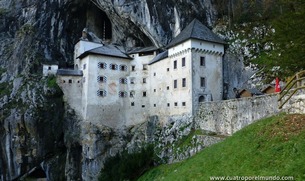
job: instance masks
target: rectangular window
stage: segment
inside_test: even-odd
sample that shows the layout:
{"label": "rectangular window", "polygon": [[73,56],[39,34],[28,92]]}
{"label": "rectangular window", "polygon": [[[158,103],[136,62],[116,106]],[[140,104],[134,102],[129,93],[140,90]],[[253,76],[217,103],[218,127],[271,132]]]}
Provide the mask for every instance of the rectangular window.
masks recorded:
{"label": "rectangular window", "polygon": [[175,101],[174,106],[177,107],[178,105],[177,101],[176,103]]}
{"label": "rectangular window", "polygon": [[154,107],[156,107],[156,104],[154,104]]}
{"label": "rectangular window", "polygon": [[205,66],[205,57],[200,57],[200,66]]}
{"label": "rectangular window", "polygon": [[154,76],[156,76],[156,73],[154,73]]}
{"label": "rectangular window", "polygon": [[177,61],[176,59],[173,63],[173,68],[176,69],[177,69]]}
{"label": "rectangular window", "polygon": [[135,91],[130,91],[130,97],[133,98],[135,94]]}
{"label": "rectangular window", "polygon": [[143,70],[147,70],[148,66],[147,64],[143,64]]}
{"label": "rectangular window", "polygon": [[182,78],[182,87],[186,87],[186,78]]}
{"label": "rectangular window", "polygon": [[134,84],[135,82],[135,78],[133,77],[131,78],[130,79],[130,84]]}
{"label": "rectangular window", "polygon": [[86,64],[83,64],[83,70],[87,69],[86,68]]}
{"label": "rectangular window", "polygon": [[202,87],[206,87],[206,82],[205,77],[201,77],[200,80],[200,86]]}
{"label": "rectangular window", "polygon": [[142,105],[142,108],[145,108],[145,105]]}
{"label": "rectangular window", "polygon": [[67,82],[72,83],[72,79],[68,79],[70,80]]}
{"label": "rectangular window", "polygon": [[132,71],[135,71],[135,65],[132,65],[131,68]]}
{"label": "rectangular window", "polygon": [[174,80],[174,88],[177,88],[177,80]]}
{"label": "rectangular window", "polygon": [[147,95],[146,91],[143,92],[143,97],[146,97]]}
{"label": "rectangular window", "polygon": [[50,67],[49,65],[48,70],[51,70],[51,66]]}
{"label": "rectangular window", "polygon": [[135,105],[134,102],[131,102],[131,106],[134,106]]}
{"label": "rectangular window", "polygon": [[143,83],[146,83],[146,78],[143,78]]}
{"label": "rectangular window", "polygon": [[169,70],[171,69],[167,68],[167,72],[169,72]]}
{"label": "rectangular window", "polygon": [[183,57],[182,60],[182,67],[185,67],[185,57]]}
{"label": "rectangular window", "polygon": [[167,103],[167,107],[170,107],[170,103]]}
{"label": "rectangular window", "polygon": [[182,106],[186,106],[186,102],[182,102]]}
{"label": "rectangular window", "polygon": [[167,90],[169,90],[169,86],[167,86]]}
{"label": "rectangular window", "polygon": [[154,92],[156,92],[156,89],[154,89]]}

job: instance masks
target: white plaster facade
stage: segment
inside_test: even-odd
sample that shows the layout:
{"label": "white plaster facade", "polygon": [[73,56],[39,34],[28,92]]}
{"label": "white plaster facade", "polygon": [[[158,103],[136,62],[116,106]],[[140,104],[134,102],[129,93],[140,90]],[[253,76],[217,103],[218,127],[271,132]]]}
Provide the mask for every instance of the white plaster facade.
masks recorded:
{"label": "white plaster facade", "polygon": [[47,63],[43,63],[43,76],[56,75],[58,69],[58,65],[56,64]]}
{"label": "white plaster facade", "polygon": [[[184,114],[193,115],[198,107],[200,101],[208,101],[221,100],[223,96],[223,85],[222,58],[224,51],[224,43],[217,41],[213,42],[198,38],[190,37],[167,48],[166,56],[159,58],[158,49],[144,49],[132,52],[128,55],[124,53],[116,46],[107,45],[81,40],[76,44],[74,56],[75,69],[82,72],[82,74],[77,74],[71,79],[70,75],[60,74],[58,79],[68,102],[81,116],[83,120],[94,124],[99,123],[112,127],[117,127],[128,126],[138,124],[146,121],[149,116],[158,115],[162,122],[166,122],[169,116],[182,115]],[[70,79],[80,83],[73,86],[64,82]]]}

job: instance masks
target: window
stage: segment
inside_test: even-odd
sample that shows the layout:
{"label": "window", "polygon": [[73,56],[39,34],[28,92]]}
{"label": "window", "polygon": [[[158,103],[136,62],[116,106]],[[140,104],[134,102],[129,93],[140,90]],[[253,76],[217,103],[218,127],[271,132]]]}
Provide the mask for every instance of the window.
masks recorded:
{"label": "window", "polygon": [[182,67],[185,67],[185,57],[183,57],[182,60]]}
{"label": "window", "polygon": [[156,92],[156,89],[154,89],[154,92]]}
{"label": "window", "polygon": [[145,90],[143,93],[143,97],[146,97],[147,96],[147,92]]}
{"label": "window", "polygon": [[146,83],[146,78],[143,78],[143,83]]}
{"label": "window", "polygon": [[174,88],[177,88],[177,80],[174,80]]}
{"label": "window", "polygon": [[177,107],[178,106],[178,102],[174,102],[174,106]]}
{"label": "window", "polygon": [[143,70],[147,70],[148,66],[147,64],[143,64]]}
{"label": "window", "polygon": [[156,107],[156,104],[154,104],[154,107]]}
{"label": "window", "polygon": [[205,57],[200,57],[200,66],[205,66]]}
{"label": "window", "polygon": [[156,76],[156,73],[154,71],[154,76]]}
{"label": "window", "polygon": [[120,70],[123,71],[127,71],[127,66],[125,65],[120,65]]}
{"label": "window", "polygon": [[169,90],[169,86],[167,86],[167,90]]}
{"label": "window", "polygon": [[49,65],[48,70],[51,70],[51,66],[50,67]]}
{"label": "window", "polygon": [[98,90],[97,93],[98,96],[101,97],[106,97],[107,93],[105,90]]}
{"label": "window", "polygon": [[103,62],[99,62],[98,64],[98,68],[102,69],[106,69],[107,65],[107,64]]}
{"label": "window", "polygon": [[132,65],[131,67],[131,71],[135,71],[135,65]]}
{"label": "window", "polygon": [[70,80],[67,82],[72,83],[72,79],[68,79]]}
{"label": "window", "polygon": [[182,102],[182,106],[186,106],[186,102]]}
{"label": "window", "polygon": [[145,108],[145,105],[142,105],[142,108]]}
{"label": "window", "polygon": [[110,64],[110,69],[113,70],[117,70],[118,69],[118,65],[114,64]]}
{"label": "window", "polygon": [[106,83],[107,79],[105,76],[98,76],[97,79],[98,82],[102,83]]}
{"label": "window", "polygon": [[87,69],[86,68],[86,64],[83,64],[83,70]]}
{"label": "window", "polygon": [[169,72],[169,70],[171,69],[167,68],[167,72]]}
{"label": "window", "polygon": [[177,60],[175,60],[173,64],[173,68],[176,69],[177,69]]}
{"label": "window", "polygon": [[134,97],[135,93],[135,91],[130,91],[130,96],[131,98]]}
{"label": "window", "polygon": [[119,80],[120,84],[127,84],[127,78],[120,78]]}
{"label": "window", "polygon": [[202,87],[206,87],[206,82],[205,77],[201,77],[200,80],[200,86]]}
{"label": "window", "polygon": [[134,106],[135,105],[134,102],[131,102],[131,106]]}
{"label": "window", "polygon": [[186,87],[186,78],[182,78],[182,87]]}
{"label": "window", "polygon": [[167,103],[167,107],[170,107],[170,103]]}
{"label": "window", "polygon": [[127,98],[127,92],[123,91],[120,91],[119,93],[119,97],[125,98],[126,96]]}
{"label": "window", "polygon": [[135,82],[135,78],[133,77],[131,78],[130,79],[130,84],[134,84]]}

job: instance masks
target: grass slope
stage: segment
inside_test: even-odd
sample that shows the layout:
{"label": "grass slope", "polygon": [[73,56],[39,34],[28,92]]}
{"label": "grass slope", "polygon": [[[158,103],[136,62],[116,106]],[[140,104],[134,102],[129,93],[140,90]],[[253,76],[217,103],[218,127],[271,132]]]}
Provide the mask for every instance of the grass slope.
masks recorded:
{"label": "grass slope", "polygon": [[210,176],[294,176],[294,180],[305,180],[305,115],[288,115],[282,114],[261,120],[237,132],[231,137],[220,143],[207,148],[193,157],[181,162],[169,165],[162,165],[155,168],[146,173],[139,179],[140,181],[163,180],[179,180],[183,181],[190,180],[194,181],[201,180],[205,181],[210,180]]}

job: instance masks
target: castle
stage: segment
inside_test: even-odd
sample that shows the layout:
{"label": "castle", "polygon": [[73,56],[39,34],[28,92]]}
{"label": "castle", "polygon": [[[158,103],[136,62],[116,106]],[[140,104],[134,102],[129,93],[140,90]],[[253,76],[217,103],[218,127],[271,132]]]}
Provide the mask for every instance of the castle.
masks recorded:
{"label": "castle", "polygon": [[[84,121],[88,121],[92,123],[101,123],[110,127],[115,127],[128,126],[142,123],[150,117],[155,115],[159,116],[160,120],[165,121],[171,116],[182,115],[188,115],[192,116],[198,108],[200,102],[209,101],[222,100],[223,96],[223,58],[225,42],[205,26],[198,20],[194,19],[189,25],[166,46],[166,50],[162,52],[157,47],[136,48],[128,52],[123,51],[118,47],[114,45],[109,45],[87,41],[85,34],[75,46],[74,57],[74,70],[60,69],[57,70],[57,82],[64,92],[64,97],[66,101]],[[44,74],[48,74],[48,68]]]}

